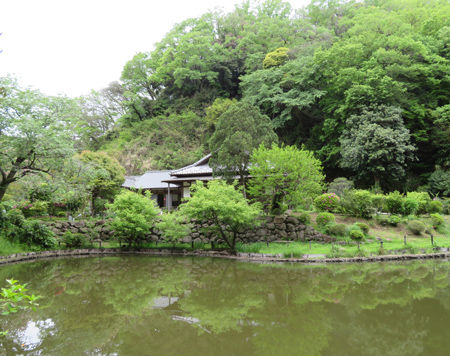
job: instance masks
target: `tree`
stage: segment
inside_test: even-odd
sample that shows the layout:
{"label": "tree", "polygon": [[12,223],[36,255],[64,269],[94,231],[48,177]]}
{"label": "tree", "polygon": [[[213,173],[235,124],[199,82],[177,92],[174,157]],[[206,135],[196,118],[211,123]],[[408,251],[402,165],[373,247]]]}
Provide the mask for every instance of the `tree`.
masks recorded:
{"label": "tree", "polygon": [[46,97],[37,91],[20,88],[16,80],[7,77],[0,79],[0,200],[3,198],[10,184],[19,180],[30,174],[50,173],[60,168],[65,159],[73,154],[73,138],[75,134],[71,120],[77,115],[77,106],[74,101],[66,98]]}
{"label": "tree", "polygon": [[245,193],[245,183],[251,152],[260,145],[267,146],[274,142],[277,142],[277,137],[273,130],[270,120],[265,116],[261,114],[257,108],[246,102],[239,102],[230,106],[219,118],[216,130],[209,141],[209,146],[212,153],[211,160],[211,165],[215,175],[219,175],[231,180],[238,174]]}
{"label": "tree", "polygon": [[108,199],[112,199],[116,193],[117,193],[124,181],[125,170],[116,159],[109,156],[104,152],[84,151],[76,157],[89,166],[90,176],[87,184],[91,193],[91,211],[94,216],[97,211],[95,204],[97,198]]}
{"label": "tree", "polygon": [[395,179],[400,179],[404,176],[406,164],[414,158],[413,153],[416,149],[410,142],[410,137],[409,130],[404,127],[400,109],[396,107],[380,105],[381,106],[370,107],[364,108],[360,114],[350,116],[346,123],[346,129],[342,135],[341,140],[341,166],[344,168],[349,168],[356,173],[357,176],[362,177],[369,175],[373,177],[375,185],[385,184]]}
{"label": "tree", "polygon": [[262,203],[265,211],[272,213],[279,213],[283,205],[290,208],[296,207],[300,205],[305,206],[309,206],[316,195],[322,193],[324,177],[322,170],[321,162],[313,156],[312,152],[304,150],[300,150],[293,146],[279,147],[274,143],[270,149],[261,146],[253,152],[250,162],[250,175],[252,178],[249,182],[249,193],[252,198]]}
{"label": "tree", "polygon": [[127,241],[130,247],[133,243],[137,244],[142,240],[149,231],[152,226],[154,221],[158,214],[159,210],[154,200],[147,196],[129,191],[123,191],[115,198],[113,203],[107,206],[114,215],[114,217],[111,224],[115,232],[115,235],[118,239]]}
{"label": "tree", "polygon": [[189,235],[191,227],[186,220],[184,216],[179,213],[179,211],[175,211],[175,212],[163,214],[161,217],[161,221],[156,224],[156,226],[160,231],[163,238],[165,242],[170,242],[174,244],[185,237]]}
{"label": "tree", "polygon": [[200,182],[195,183],[192,187],[193,194],[180,208],[181,213],[188,217],[204,221],[211,221],[213,225],[212,229],[228,246],[232,252],[235,252],[235,247],[239,232],[244,229],[254,227],[257,223],[257,218],[261,212],[259,206],[252,204],[248,204],[247,200],[241,194],[234,185],[229,185],[225,182],[220,180],[214,180],[209,182],[206,187]]}

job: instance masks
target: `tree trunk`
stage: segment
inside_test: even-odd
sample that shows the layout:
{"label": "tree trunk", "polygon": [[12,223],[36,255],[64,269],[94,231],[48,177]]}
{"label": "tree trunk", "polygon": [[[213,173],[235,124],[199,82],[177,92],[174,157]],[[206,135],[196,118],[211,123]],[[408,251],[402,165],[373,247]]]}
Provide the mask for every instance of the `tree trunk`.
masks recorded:
{"label": "tree trunk", "polygon": [[3,183],[3,181],[0,185],[0,200],[1,202],[6,192],[9,185],[9,183]]}
{"label": "tree trunk", "polygon": [[245,199],[247,199],[246,192],[245,182],[245,178],[244,174],[241,174],[241,182],[243,189],[243,194]]}
{"label": "tree trunk", "polygon": [[378,177],[375,173],[374,175],[374,186],[376,187],[380,187],[380,180],[379,175]]}

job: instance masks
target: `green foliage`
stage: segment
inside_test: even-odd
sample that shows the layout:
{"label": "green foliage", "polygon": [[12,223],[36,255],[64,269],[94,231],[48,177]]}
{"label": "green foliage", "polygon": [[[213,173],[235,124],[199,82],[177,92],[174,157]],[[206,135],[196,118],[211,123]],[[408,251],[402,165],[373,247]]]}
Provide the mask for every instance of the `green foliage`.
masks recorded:
{"label": "green foliage", "polygon": [[45,249],[55,247],[57,244],[57,242],[52,231],[44,224],[37,220],[27,220],[23,226],[23,231],[20,237],[20,242],[25,243],[28,245],[36,245]]}
{"label": "green foliage", "polygon": [[439,227],[440,226],[444,225],[444,219],[442,215],[435,213],[431,214],[430,215],[432,221],[432,225],[435,229]]}
{"label": "green foliage", "polygon": [[364,239],[364,234],[361,230],[357,229],[352,229],[349,231],[349,235],[351,239],[356,241],[360,241]]}
{"label": "green foliage", "polygon": [[347,226],[344,224],[332,224],[331,226],[330,224],[327,230],[328,233],[333,236],[338,236],[342,237],[347,235]]}
{"label": "green foliage", "polygon": [[335,222],[335,218],[333,214],[331,213],[325,212],[321,212],[323,213],[319,213],[316,218],[316,224],[319,226],[323,227],[329,224],[333,224]]}
{"label": "green foliage", "polygon": [[319,211],[323,211],[336,212],[339,206],[340,199],[339,198],[335,193],[326,193],[319,196],[314,199],[314,205]]}
{"label": "green foliage", "polygon": [[277,141],[277,137],[273,130],[272,124],[268,118],[260,113],[258,109],[246,102],[239,102],[230,106],[219,118],[216,130],[209,141],[209,148],[212,153],[210,164],[213,168],[214,174],[231,179],[238,175],[243,186],[249,165],[251,152],[256,148],[261,145],[266,147]]}
{"label": "green foliage", "polygon": [[190,218],[197,219],[201,221],[209,221],[213,223],[212,229],[228,246],[234,252],[238,232],[242,229],[252,227],[258,224],[257,218],[261,213],[260,207],[255,204],[249,204],[240,192],[236,190],[234,185],[228,185],[224,181],[214,180],[209,182],[205,187],[200,181],[191,186],[193,193],[186,203],[182,204],[180,208],[180,213]]}
{"label": "green foliage", "polygon": [[425,230],[425,225],[422,221],[418,220],[412,220],[408,222],[407,226],[410,232],[411,232],[416,235],[421,235]]}
{"label": "green foliage", "polygon": [[388,219],[388,221],[389,225],[396,226],[398,226],[399,222],[400,224],[402,220],[401,217],[400,217],[396,215],[390,215]]}
{"label": "green foliage", "polygon": [[153,223],[159,212],[155,202],[148,196],[144,196],[140,194],[129,191],[123,191],[118,195],[116,196],[113,203],[108,205],[110,212],[114,214],[111,224],[115,232],[115,237],[120,240],[128,242],[129,246],[133,244],[139,244],[153,225]]}
{"label": "green foliage", "polygon": [[0,99],[0,202],[11,183],[18,181],[32,174],[43,174],[52,170],[59,170],[65,159],[73,153],[74,122],[72,120],[77,111],[76,101],[65,98],[47,97],[37,91],[21,88],[15,79],[8,77],[1,77],[0,82],[1,91]]}
{"label": "green foliage", "polygon": [[427,210],[429,214],[434,213],[442,213],[443,211],[443,205],[441,201],[437,200],[434,200],[429,202]]}
{"label": "green foliage", "polygon": [[301,212],[298,216],[297,214],[296,217],[301,223],[305,225],[309,225],[311,222],[311,218],[310,214],[305,212]]}
{"label": "green foliage", "polygon": [[21,310],[31,309],[35,310],[38,305],[37,301],[40,297],[33,294],[28,294],[28,289],[26,289],[27,284],[19,284],[17,280],[12,279],[8,280],[7,278],[8,287],[2,287],[0,297],[0,309],[2,315],[8,315],[12,313],[15,313]]}
{"label": "green foliage", "polygon": [[395,191],[388,194],[385,199],[385,203],[387,211],[392,214],[403,214],[403,196],[397,191]]}
{"label": "green foliage", "polygon": [[335,179],[328,185],[328,193],[334,193],[340,197],[342,197],[346,191],[353,189],[354,185],[354,183],[346,178],[344,177],[340,177]]}
{"label": "green foliage", "polygon": [[362,232],[366,235],[368,234],[369,230],[369,226],[367,224],[359,222],[356,222],[355,225],[360,228]]}
{"label": "green foliage", "polygon": [[53,192],[53,191],[50,185],[46,183],[41,183],[31,187],[31,188],[28,192],[28,197],[29,199],[32,203],[36,201],[43,201],[50,202],[52,198]]}
{"label": "green foliage", "polygon": [[61,239],[61,240],[65,245],[66,247],[71,248],[80,248],[86,245],[87,240],[85,236],[85,235],[77,233],[73,233],[70,231],[66,231],[63,235]]}
{"label": "green foliage", "polygon": [[450,170],[441,170],[441,169],[433,172],[430,176],[428,180],[428,188],[430,192],[434,195],[439,196],[450,196]]}
{"label": "green foliage", "polygon": [[385,205],[385,199],[386,197],[382,194],[372,194],[371,198],[373,207],[378,211],[381,211]]}
{"label": "green foliage", "polygon": [[205,109],[205,119],[207,124],[210,129],[215,129],[218,121],[219,117],[223,114],[233,105],[237,103],[236,99],[221,98],[217,98],[210,106]]}
{"label": "green foliage", "polygon": [[118,192],[122,183],[124,182],[124,177],[125,171],[118,161],[104,152],[98,152],[84,151],[78,155],[78,159],[88,165],[91,175],[87,183],[89,189],[91,193],[91,206],[93,215],[95,215],[98,211],[95,203],[97,198],[110,199],[114,197]]}
{"label": "green foliage", "polygon": [[381,106],[377,107],[367,108],[362,109],[361,114],[350,116],[346,123],[346,129],[343,133],[341,139],[341,153],[342,157],[341,164],[342,168],[349,168],[360,176],[370,175],[374,177],[374,182],[376,185],[381,177],[384,184],[393,179],[399,179],[403,177],[405,172],[404,170],[408,161],[413,159],[412,152],[416,149],[411,145],[409,132],[404,126],[400,109],[395,107]]}
{"label": "green foliage", "polygon": [[404,216],[405,215],[414,215],[418,210],[420,205],[418,201],[410,197],[407,197],[403,199],[402,207]]}
{"label": "green foliage", "polygon": [[155,225],[160,231],[164,241],[174,244],[190,234],[191,226],[187,221],[185,217],[178,212],[180,211],[176,211],[172,213],[166,213],[161,216],[161,220]]}
{"label": "green foliage", "polygon": [[341,200],[341,204],[343,208],[346,213],[352,216],[365,218],[369,218],[373,215],[374,210],[372,206],[372,195],[369,191],[365,190],[350,190],[345,193]]}
{"label": "green foliage", "polygon": [[280,47],[273,51],[268,53],[264,59],[263,64],[263,68],[266,69],[272,67],[276,67],[281,65],[285,63],[288,59],[288,53],[289,49],[285,47]]}
{"label": "green foliage", "polygon": [[249,195],[257,201],[262,203],[263,207],[266,212],[272,212],[284,204],[290,208],[299,206],[308,207],[311,203],[314,197],[322,191],[324,178],[320,161],[315,158],[311,152],[303,150],[298,150],[296,147],[288,146],[281,148],[273,144],[271,150],[261,146],[253,152],[249,171],[252,178],[249,182]]}
{"label": "green foliage", "polygon": [[418,214],[424,214],[426,213],[428,208],[428,204],[431,202],[431,198],[427,192],[408,192],[406,196],[408,200],[409,198],[413,199],[418,202],[418,208],[416,212]]}

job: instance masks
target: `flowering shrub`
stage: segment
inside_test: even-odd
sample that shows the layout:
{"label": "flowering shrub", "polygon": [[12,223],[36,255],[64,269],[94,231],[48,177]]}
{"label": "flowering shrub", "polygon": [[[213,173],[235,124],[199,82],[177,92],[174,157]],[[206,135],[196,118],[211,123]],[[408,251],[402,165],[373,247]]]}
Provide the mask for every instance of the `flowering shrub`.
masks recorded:
{"label": "flowering shrub", "polygon": [[327,211],[332,212],[336,211],[339,206],[340,198],[334,193],[325,193],[315,198],[314,203],[315,207],[320,211]]}

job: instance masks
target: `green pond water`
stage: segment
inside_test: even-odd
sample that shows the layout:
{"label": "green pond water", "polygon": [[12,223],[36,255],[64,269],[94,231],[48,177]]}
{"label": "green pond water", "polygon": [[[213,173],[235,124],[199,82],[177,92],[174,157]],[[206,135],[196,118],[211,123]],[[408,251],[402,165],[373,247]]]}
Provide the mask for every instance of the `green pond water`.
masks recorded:
{"label": "green pond water", "polygon": [[113,257],[57,259],[10,265],[0,267],[0,285],[5,286],[5,279],[13,277],[28,285],[33,292],[42,296],[39,309],[1,317],[0,329],[10,331],[7,337],[0,339],[0,354],[11,355],[309,355],[448,355],[450,348],[450,305],[449,262],[432,260],[403,263],[332,264],[324,265],[278,264],[260,264],[219,259],[129,256]]}

